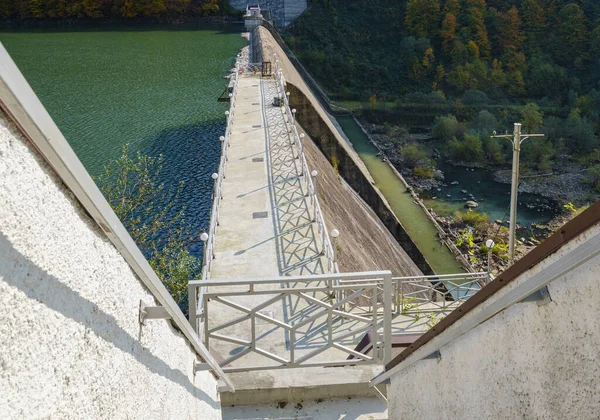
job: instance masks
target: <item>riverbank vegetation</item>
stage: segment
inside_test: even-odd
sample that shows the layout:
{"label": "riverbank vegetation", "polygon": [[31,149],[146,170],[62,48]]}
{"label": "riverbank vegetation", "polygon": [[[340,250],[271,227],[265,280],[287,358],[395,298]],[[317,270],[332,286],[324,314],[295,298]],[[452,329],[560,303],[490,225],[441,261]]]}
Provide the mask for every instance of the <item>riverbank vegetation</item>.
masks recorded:
{"label": "riverbank vegetation", "polygon": [[186,226],[183,210],[174,211],[173,204],[183,185],[176,191],[168,191],[164,184],[157,182],[164,164],[162,156],[155,158],[142,155],[138,153],[132,157],[126,144],[120,157],[106,166],[103,174],[94,178],[111,206],[160,279],[185,314],[188,310],[187,291],[187,283],[200,273],[201,262],[189,252],[189,245],[192,240],[192,233]]}
{"label": "riverbank vegetation", "polygon": [[197,17],[221,15],[228,15],[233,13],[228,0],[67,0],[0,0],[0,18],[23,20],[48,19],[100,19],[143,18],[167,18],[172,19],[186,17]]}

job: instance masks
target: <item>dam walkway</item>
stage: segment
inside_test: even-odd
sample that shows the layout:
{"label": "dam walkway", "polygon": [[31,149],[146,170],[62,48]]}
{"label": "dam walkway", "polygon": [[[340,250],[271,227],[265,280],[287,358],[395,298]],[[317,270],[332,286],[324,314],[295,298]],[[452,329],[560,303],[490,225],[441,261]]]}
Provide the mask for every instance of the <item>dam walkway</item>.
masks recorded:
{"label": "dam walkway", "polygon": [[219,231],[214,247],[214,262],[211,268],[211,278],[273,277],[283,275],[309,275],[326,273],[327,263],[315,222],[314,197],[307,184],[308,173],[303,170],[297,146],[292,139],[290,123],[281,107],[272,106],[274,97],[280,96],[275,78],[268,79],[250,74],[242,74],[239,78],[231,131],[228,144],[227,159],[221,190],[222,199],[219,211]]}
{"label": "dam walkway", "polygon": [[[275,390],[302,389],[301,393],[308,399],[319,399],[320,395],[308,395],[316,389],[326,390],[328,397],[353,395],[351,389],[373,395],[367,384],[381,366],[392,358],[394,343],[405,345],[429,328],[425,317],[408,314],[417,307],[445,314],[453,308],[446,304],[448,296],[431,277],[392,278],[391,271],[339,273],[336,258],[335,230],[328,231],[319,202],[327,197],[327,192],[316,190],[314,180],[319,174],[308,166],[302,144],[304,137],[295,121],[295,110],[290,108],[284,77],[275,60],[274,73],[238,61],[233,78],[225,137],[221,137],[222,155],[218,170],[212,176],[215,182],[210,227],[201,237],[205,241],[202,279],[189,282],[189,319],[203,342],[238,389],[231,404],[251,403],[256,397],[252,390],[270,390],[268,398],[278,398]],[[468,279],[466,296],[477,290],[478,277]],[[392,338],[393,333],[405,336],[395,342]],[[343,367],[347,369],[316,369],[324,367]],[[281,369],[297,368],[292,373]]]}

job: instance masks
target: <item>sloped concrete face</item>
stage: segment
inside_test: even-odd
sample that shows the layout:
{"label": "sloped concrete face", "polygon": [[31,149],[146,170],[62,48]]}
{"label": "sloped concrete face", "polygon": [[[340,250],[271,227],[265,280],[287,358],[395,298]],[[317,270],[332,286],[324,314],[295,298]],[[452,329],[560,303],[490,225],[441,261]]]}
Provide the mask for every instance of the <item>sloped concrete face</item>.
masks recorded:
{"label": "sloped concrete face", "polygon": [[[543,419],[596,419],[600,410],[600,329],[597,324],[600,311],[600,292],[599,287],[600,257],[596,256],[550,283],[548,289],[552,301],[540,306],[534,301],[514,304],[440,349],[441,359],[422,360],[392,376],[388,392],[390,404],[390,418],[401,419],[410,412],[410,418],[463,419]],[[542,270],[561,260],[572,264],[573,252],[586,240],[600,233],[600,226],[596,225],[523,274],[500,291],[505,295]],[[488,305],[493,305],[495,294],[451,327],[461,329],[461,324]]]}
{"label": "sloped concrete face", "polygon": [[149,320],[143,328],[138,322],[138,307],[140,299],[151,305],[155,305],[153,297],[144,287],[121,255],[78,204],[60,181],[13,125],[0,112],[0,418],[194,418],[211,420],[221,419],[221,413],[215,378],[208,372],[193,373],[193,363],[197,357],[188,342],[164,320]]}

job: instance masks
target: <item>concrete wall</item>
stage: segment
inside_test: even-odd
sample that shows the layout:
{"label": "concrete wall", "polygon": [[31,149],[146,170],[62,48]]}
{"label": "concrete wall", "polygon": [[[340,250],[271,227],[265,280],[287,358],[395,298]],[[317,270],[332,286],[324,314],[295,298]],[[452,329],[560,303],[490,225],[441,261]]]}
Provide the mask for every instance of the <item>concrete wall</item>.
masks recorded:
{"label": "concrete wall", "polygon": [[[388,390],[390,419],[482,419],[486,418],[499,419],[595,419],[600,417],[600,329],[597,322],[600,311],[600,291],[599,287],[600,257],[596,256],[547,285],[552,302],[539,307],[536,302],[523,302],[511,306],[440,349],[441,358],[419,361],[393,375]],[[557,260],[571,263],[573,254],[565,256],[586,240],[600,233],[600,226],[596,225],[523,274],[497,293],[505,295]],[[477,307],[440,335],[458,330],[469,318],[477,315]],[[492,305],[496,294],[480,305]]]}
{"label": "concrete wall", "polygon": [[302,91],[288,82],[287,89],[290,93],[290,105],[297,110],[296,118],[325,156],[333,165],[333,159],[337,160],[337,169],[340,175],[360,196],[371,208],[391,233],[423,274],[435,274],[431,268],[422,253],[417,247],[389,206],[381,193],[365,175],[352,156],[333,134],[329,126],[321,117],[310,100]]}
{"label": "concrete wall", "polygon": [[208,371],[193,375],[193,362],[197,358],[188,341],[165,320],[149,320],[144,328],[138,324],[138,306],[140,299],[154,305],[153,296],[147,291],[117,250],[26,140],[4,114],[0,114],[0,418],[191,418],[212,420],[221,418],[216,381]]}

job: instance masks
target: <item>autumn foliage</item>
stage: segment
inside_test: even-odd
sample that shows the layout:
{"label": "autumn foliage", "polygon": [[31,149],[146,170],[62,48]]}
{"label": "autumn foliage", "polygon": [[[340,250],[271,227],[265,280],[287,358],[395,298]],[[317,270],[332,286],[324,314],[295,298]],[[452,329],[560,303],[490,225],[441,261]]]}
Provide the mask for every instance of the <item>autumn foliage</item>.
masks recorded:
{"label": "autumn foliage", "polygon": [[223,10],[223,4],[228,4],[228,0],[0,0],[0,17],[5,18],[30,19],[78,19],[85,18],[92,19],[115,18],[162,17],[197,16],[206,16],[218,14]]}

